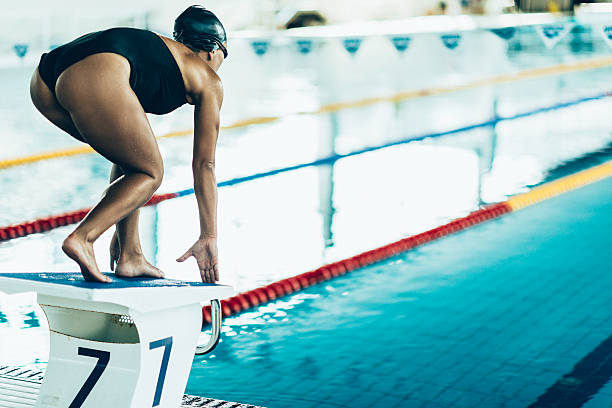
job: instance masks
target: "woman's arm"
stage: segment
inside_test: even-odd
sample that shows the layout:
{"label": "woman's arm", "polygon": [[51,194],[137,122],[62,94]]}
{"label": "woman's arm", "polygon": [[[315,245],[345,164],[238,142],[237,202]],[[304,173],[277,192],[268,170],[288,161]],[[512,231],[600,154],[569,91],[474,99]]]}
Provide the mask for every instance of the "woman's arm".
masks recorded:
{"label": "woman's arm", "polygon": [[200,97],[195,109],[194,124],[195,124],[194,133],[193,156],[192,167],[194,179],[194,188],[198,204],[200,219],[200,238],[217,237],[216,212],[217,190],[215,175],[215,154],[220,122],[219,116],[222,100],[222,90],[220,80],[209,88]]}
{"label": "woman's arm", "polygon": [[217,245],[217,189],[215,173],[215,153],[220,121],[219,114],[223,97],[221,81],[217,78],[210,81],[197,98],[194,117],[194,137],[192,166],[194,181],[194,188],[199,212],[200,236],[194,245],[181,257],[177,261],[181,262],[193,255],[196,259],[203,282],[208,282],[212,283],[219,280]]}

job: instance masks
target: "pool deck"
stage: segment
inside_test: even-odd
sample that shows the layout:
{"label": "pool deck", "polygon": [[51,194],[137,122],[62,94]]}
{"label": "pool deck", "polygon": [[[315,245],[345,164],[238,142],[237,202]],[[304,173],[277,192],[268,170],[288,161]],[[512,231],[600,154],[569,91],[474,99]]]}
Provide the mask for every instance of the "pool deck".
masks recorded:
{"label": "pool deck", "polygon": [[[34,406],[38,392],[45,373],[41,370],[35,370],[9,366],[0,366],[0,406],[4,408],[29,408]],[[180,408],[197,407],[238,408],[264,408],[254,405],[227,401],[188,395],[184,395]]]}

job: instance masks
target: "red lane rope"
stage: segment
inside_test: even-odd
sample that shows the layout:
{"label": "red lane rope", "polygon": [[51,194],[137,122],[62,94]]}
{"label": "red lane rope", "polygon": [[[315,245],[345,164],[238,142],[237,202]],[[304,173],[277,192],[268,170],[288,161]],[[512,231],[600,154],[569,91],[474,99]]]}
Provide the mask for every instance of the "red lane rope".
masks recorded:
{"label": "red lane rope", "polygon": [[[466,216],[452,221],[446,224],[424,232],[357,255],[343,260],[322,266],[315,270],[307,272],[269,284],[265,286],[244,292],[232,297],[221,300],[222,316],[227,317],[301,290],[355,270],[392,257],[416,247],[502,215],[511,212],[511,207],[505,202],[485,207]],[[202,310],[204,324],[211,323],[211,306],[204,306]]]}
{"label": "red lane rope", "polygon": [[[416,247],[472,226],[497,217],[512,211],[510,206],[505,202],[488,206],[449,223],[343,260],[322,266],[315,270],[307,272],[266,285],[237,295],[221,301],[222,312],[224,317],[230,316],[328,280],[355,270],[392,257]],[[0,228],[0,242],[50,230],[62,226],[78,223],[86,216],[90,208],[75,211]],[[153,196],[145,205],[149,206],[178,196],[177,192]],[[204,323],[211,323],[211,309],[209,305],[202,308]]]}
{"label": "red lane rope", "polygon": [[[27,236],[36,233],[46,232],[59,227],[77,223],[83,219],[92,208],[85,208],[78,210],[57,215],[41,218],[17,224],[13,224],[5,227],[0,227],[0,242]],[[154,205],[160,202],[180,196],[176,193],[168,193],[168,194],[154,195],[144,206]]]}

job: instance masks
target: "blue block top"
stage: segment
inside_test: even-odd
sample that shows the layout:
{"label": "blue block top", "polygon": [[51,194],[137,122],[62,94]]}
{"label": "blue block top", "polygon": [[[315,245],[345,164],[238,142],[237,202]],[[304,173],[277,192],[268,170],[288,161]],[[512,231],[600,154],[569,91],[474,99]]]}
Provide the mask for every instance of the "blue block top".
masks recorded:
{"label": "blue block top", "polygon": [[166,279],[148,278],[122,278],[110,273],[104,274],[111,279],[111,283],[87,282],[80,273],[66,273],[62,272],[48,273],[0,273],[0,292],[11,294],[30,292],[36,292],[39,303],[52,306],[60,306],[109,313],[130,313],[134,311],[149,312],[205,302],[215,299],[223,299],[234,294],[233,288],[227,285]]}
{"label": "blue block top", "polygon": [[[169,279],[147,278],[140,277],[134,278],[129,278],[119,277],[112,273],[104,273],[113,281],[109,283],[91,282],[85,281],[81,273],[71,273],[55,272],[53,273],[0,273],[0,278],[11,278],[69,286],[86,289],[113,289],[138,288],[186,287],[216,286],[216,284],[197,282],[191,282]],[[0,280],[0,292],[2,289],[2,283]]]}

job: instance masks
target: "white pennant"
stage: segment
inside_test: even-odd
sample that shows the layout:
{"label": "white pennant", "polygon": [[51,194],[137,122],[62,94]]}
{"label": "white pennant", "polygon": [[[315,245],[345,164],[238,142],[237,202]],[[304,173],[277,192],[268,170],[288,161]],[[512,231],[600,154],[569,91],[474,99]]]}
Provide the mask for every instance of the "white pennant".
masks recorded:
{"label": "white pennant", "polygon": [[536,31],[539,35],[548,49],[551,49],[568,34],[573,27],[574,27],[575,23],[568,23],[564,24],[561,23],[557,24],[552,24],[548,25],[536,26]]}

